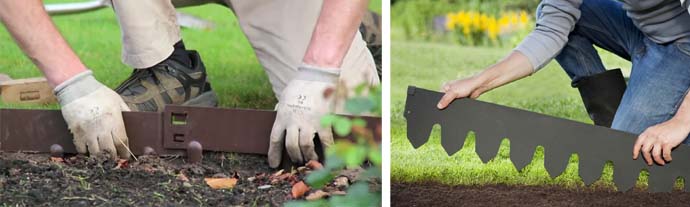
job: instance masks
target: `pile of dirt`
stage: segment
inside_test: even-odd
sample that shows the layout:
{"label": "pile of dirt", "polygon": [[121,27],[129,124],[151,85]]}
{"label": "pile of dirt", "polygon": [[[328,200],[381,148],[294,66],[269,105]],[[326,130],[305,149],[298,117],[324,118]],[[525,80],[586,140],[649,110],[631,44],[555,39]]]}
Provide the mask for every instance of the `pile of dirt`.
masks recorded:
{"label": "pile of dirt", "polygon": [[391,206],[416,206],[420,207],[433,206],[549,206],[686,206],[690,205],[690,194],[676,191],[665,193],[651,193],[638,190],[633,190],[626,192],[620,192],[602,189],[568,189],[556,186],[518,186],[496,185],[468,186],[452,186],[435,183],[393,183],[391,187]]}
{"label": "pile of dirt", "polygon": [[[202,164],[190,164],[180,157],[168,157],[146,156],[139,157],[138,161],[120,162],[103,157],[74,156],[63,159],[52,159],[46,154],[0,153],[0,205],[21,206],[93,206],[97,205],[114,206],[199,206],[203,205],[218,206],[240,205],[245,206],[276,206],[292,199],[291,193],[292,183],[288,180],[270,180],[268,176],[276,171],[269,168],[265,156],[219,153],[205,153]],[[232,189],[212,189],[203,178],[220,178],[237,178],[237,184]]]}

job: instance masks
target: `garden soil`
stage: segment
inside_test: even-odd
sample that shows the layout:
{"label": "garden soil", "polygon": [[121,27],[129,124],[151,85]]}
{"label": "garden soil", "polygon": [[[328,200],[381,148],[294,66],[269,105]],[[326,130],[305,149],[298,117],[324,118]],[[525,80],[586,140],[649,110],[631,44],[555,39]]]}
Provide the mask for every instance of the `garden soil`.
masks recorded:
{"label": "garden soil", "polygon": [[[146,156],[139,157],[137,161],[119,162],[103,156],[89,157],[79,155],[62,159],[52,159],[46,154],[0,153],[0,206],[277,206],[291,199],[291,180],[270,180],[269,176],[277,171],[268,167],[265,156],[218,153],[205,153],[202,164],[189,164],[181,157],[168,157]],[[238,182],[233,189],[211,189],[203,179],[211,177],[218,178],[237,178]]]}
{"label": "garden soil", "polygon": [[690,206],[690,194],[676,191],[667,193],[650,193],[637,189],[626,192],[619,192],[608,189],[598,189],[584,188],[568,189],[556,186],[518,186],[496,185],[468,186],[452,186],[430,182],[422,183],[407,183],[393,182],[391,189],[391,206],[412,206],[416,207],[439,206],[531,206],[537,207],[542,206],[632,206]]}

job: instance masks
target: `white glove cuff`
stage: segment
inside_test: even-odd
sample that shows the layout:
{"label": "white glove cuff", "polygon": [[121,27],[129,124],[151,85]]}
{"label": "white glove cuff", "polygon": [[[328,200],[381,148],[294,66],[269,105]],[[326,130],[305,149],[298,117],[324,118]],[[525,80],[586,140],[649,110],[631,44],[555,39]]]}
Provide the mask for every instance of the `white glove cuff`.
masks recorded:
{"label": "white glove cuff", "polygon": [[315,81],[331,83],[337,83],[340,73],[340,69],[334,68],[323,68],[311,65],[306,64],[302,64],[298,69],[298,73],[295,78],[297,80]]}
{"label": "white glove cuff", "polygon": [[63,106],[73,101],[92,93],[101,87],[104,86],[94,78],[91,69],[83,72],[76,75],[57,86],[54,90],[59,102]]}

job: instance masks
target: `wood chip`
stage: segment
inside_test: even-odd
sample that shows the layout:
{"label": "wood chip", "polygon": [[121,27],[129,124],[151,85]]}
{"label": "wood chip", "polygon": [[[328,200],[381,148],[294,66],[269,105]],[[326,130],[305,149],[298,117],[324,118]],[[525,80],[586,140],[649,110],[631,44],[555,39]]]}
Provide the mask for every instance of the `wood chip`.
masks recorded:
{"label": "wood chip", "polygon": [[181,173],[177,175],[176,179],[183,182],[189,182],[189,181],[188,177],[185,174]]}
{"label": "wood chip", "polygon": [[52,162],[63,163],[66,161],[62,158],[60,157],[50,157],[50,159]]}
{"label": "wood chip", "polygon": [[261,185],[263,186],[259,186],[258,189],[261,190],[268,189],[272,187],[271,185]]}
{"label": "wood chip", "polygon": [[271,175],[271,178],[279,176],[283,174],[284,170],[280,169],[282,170],[280,170],[277,172]]}
{"label": "wood chip", "polygon": [[127,168],[129,163],[128,160],[124,159],[118,159],[117,162],[117,164],[114,169],[120,169]]}
{"label": "wood chip", "polygon": [[308,190],[309,192],[309,187],[302,181],[293,185],[291,191],[293,199],[294,198],[299,198],[303,196]]}
{"label": "wood chip", "polygon": [[344,191],[334,191],[329,194],[331,195],[335,195],[342,196],[346,195],[346,192]]}
{"label": "wood chip", "polygon": [[310,160],[305,166],[311,169],[316,170],[323,168],[323,165],[319,162],[315,160]]}
{"label": "wood chip", "polygon": [[234,187],[237,183],[238,179],[234,178],[204,178],[204,179],[208,186],[212,188],[213,189],[230,189]]}
{"label": "wood chip", "polygon": [[327,193],[321,190],[318,190],[314,192],[309,194],[305,199],[309,201],[311,201],[321,199],[326,197],[329,196],[329,193]]}

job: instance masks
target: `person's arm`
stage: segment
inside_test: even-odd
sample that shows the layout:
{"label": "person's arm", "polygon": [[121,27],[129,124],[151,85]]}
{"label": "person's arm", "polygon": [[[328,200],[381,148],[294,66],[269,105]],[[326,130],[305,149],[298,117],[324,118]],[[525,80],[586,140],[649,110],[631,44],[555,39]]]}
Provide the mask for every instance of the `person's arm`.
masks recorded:
{"label": "person's arm", "polygon": [[442,92],[446,93],[436,106],[440,109],[443,109],[455,99],[468,97],[476,98],[483,93],[492,89],[519,79],[539,70],[549,62],[560,52],[567,42],[569,33],[573,30],[581,14],[579,8],[583,0],[543,0],[539,6],[540,14],[537,18],[535,29],[505,58],[481,73],[472,77],[460,79],[446,83],[442,88]]}
{"label": "person's arm", "polygon": [[40,0],[22,0],[20,1],[0,1],[0,20],[6,27],[21,49],[44,74],[50,86],[54,88],[57,98],[60,103],[63,117],[74,136],[74,143],[78,152],[95,154],[104,151],[109,153],[114,157],[129,158],[128,142],[121,111],[129,110],[118,94],[108,88],[96,80],[91,73],[72,50],[58,31],[45,10]]}
{"label": "person's arm", "polygon": [[467,78],[451,81],[446,83],[442,86],[442,90],[445,94],[438,103],[437,107],[440,109],[447,107],[451,102],[457,98],[462,98],[466,97],[475,98],[488,91],[495,88],[530,75],[533,71],[533,67],[527,57],[518,51],[514,51],[497,63],[489,67],[477,75]]}
{"label": "person's arm", "polygon": [[54,87],[77,74],[81,73],[87,70],[85,66],[71,49],[56,28],[48,15],[45,11],[41,0],[23,0],[21,1],[0,1],[0,18],[6,27],[23,51],[44,74],[50,86]]}
{"label": "person's arm", "polygon": [[300,163],[310,160],[319,160],[314,148],[314,135],[317,134],[324,149],[333,143],[333,136],[330,127],[321,127],[320,118],[333,110],[333,96],[327,97],[323,95],[326,90],[335,88],[341,73],[340,68],[356,34],[367,6],[369,0],[324,0],[321,11],[306,52],[303,58],[303,64],[299,67],[296,77],[290,81],[280,96],[276,118],[271,134],[268,156],[269,166],[276,168],[280,163],[284,145],[293,162]]}
{"label": "person's arm", "polygon": [[633,149],[633,159],[637,159],[641,151],[648,165],[651,165],[655,162],[660,165],[664,165],[672,160],[671,153],[672,149],[679,145],[687,138],[690,133],[690,96],[686,96],[683,100],[676,114],[669,120],[648,128],[643,133],[638,136]]}
{"label": "person's arm", "polygon": [[368,4],[368,0],[325,0],[323,4],[321,12],[305,55],[303,59],[304,64],[327,68],[339,68],[357,32]]}

